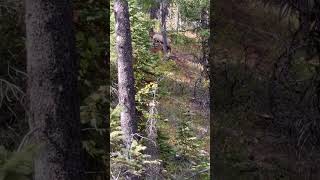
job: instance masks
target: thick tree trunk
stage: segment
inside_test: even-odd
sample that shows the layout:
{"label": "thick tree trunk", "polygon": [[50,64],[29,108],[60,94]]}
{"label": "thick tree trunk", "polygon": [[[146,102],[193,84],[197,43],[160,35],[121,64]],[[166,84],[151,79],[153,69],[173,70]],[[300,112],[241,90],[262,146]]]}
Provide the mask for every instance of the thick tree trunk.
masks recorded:
{"label": "thick tree trunk", "polygon": [[[116,21],[116,25],[115,29],[116,33],[116,43],[118,59],[118,79],[119,105],[123,108],[120,115],[121,127],[124,135],[123,140],[125,144],[127,150],[129,150],[134,136],[137,132],[137,126],[135,102],[134,76],[133,67],[132,46],[129,15],[129,11],[128,4],[127,0],[115,0],[114,9]],[[140,178],[132,174],[127,174],[125,179],[138,179]]]}
{"label": "thick tree trunk", "polygon": [[166,19],[168,12],[168,4],[167,0],[162,0],[161,3],[160,10],[161,8],[161,30],[163,38],[163,51],[166,56],[168,52],[167,32],[166,25]]}
{"label": "thick tree trunk", "polygon": [[119,105],[123,108],[120,116],[121,126],[124,133],[124,141],[128,149],[131,144],[133,136],[137,131],[137,126],[135,106],[135,98],[134,79],[132,55],[132,50],[131,37],[129,15],[128,6],[128,2],[125,0],[116,0],[114,6],[116,22],[116,42],[118,58],[118,77]]}
{"label": "thick tree trunk", "polygon": [[35,138],[35,142],[42,145],[34,161],[35,175],[34,180],[79,180],[83,178],[83,174],[81,161],[80,120],[80,116],[78,88],[77,78],[78,74],[78,61],[75,50],[75,45],[74,34],[72,24],[72,15],[71,2],[59,0],[54,1],[48,0],[26,0],[26,9],[27,61],[28,59],[27,69],[29,77],[28,81],[29,105],[29,124],[31,129],[38,129],[34,132]]}

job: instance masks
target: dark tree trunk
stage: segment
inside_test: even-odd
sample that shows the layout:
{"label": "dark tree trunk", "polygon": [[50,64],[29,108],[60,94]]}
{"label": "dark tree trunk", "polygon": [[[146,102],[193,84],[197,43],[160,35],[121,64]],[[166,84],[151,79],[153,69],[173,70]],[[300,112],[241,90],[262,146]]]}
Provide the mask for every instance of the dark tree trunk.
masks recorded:
{"label": "dark tree trunk", "polygon": [[151,7],[149,11],[150,17],[150,19],[154,20],[152,19],[158,19],[158,17],[159,5],[156,1]]}
{"label": "dark tree trunk", "polygon": [[137,126],[135,106],[135,100],[134,77],[132,55],[132,50],[131,37],[129,15],[128,6],[128,2],[125,0],[116,0],[114,6],[116,22],[116,42],[118,58],[118,77],[119,105],[123,108],[121,112],[120,118],[122,130],[124,133],[124,141],[128,149],[131,144],[133,136],[137,131]]}
{"label": "dark tree trunk", "polygon": [[214,46],[215,22],[215,18],[214,14],[215,10],[214,2],[210,0],[209,21],[210,35],[208,44],[209,46],[209,71],[210,87],[209,92],[210,90],[210,137],[214,137],[216,138],[210,138],[210,154],[212,154],[212,158],[210,158],[210,167],[211,165],[210,172],[210,179],[215,179],[216,177],[216,166],[215,161],[216,163],[217,155],[218,145],[215,140],[217,139],[216,136],[218,133],[217,134],[215,127],[214,129],[216,123],[214,118],[215,104],[214,97],[215,93],[214,91],[215,87],[214,82],[216,82],[215,76],[215,72],[213,72],[214,66],[214,56],[215,50]]}
{"label": "dark tree trunk", "polygon": [[[159,5],[159,3],[155,2],[151,7],[149,11],[150,17],[151,20],[158,19]],[[148,31],[153,32],[154,32],[154,28],[152,26],[150,30]]]}
{"label": "dark tree trunk", "polygon": [[168,14],[168,4],[167,0],[162,0],[161,3],[160,7],[161,11],[161,30],[163,38],[163,51],[166,56],[168,52],[168,50],[167,35],[166,22],[166,18]]}
{"label": "dark tree trunk", "polygon": [[81,160],[80,121],[80,116],[78,86],[77,80],[78,74],[78,61],[75,50],[75,45],[74,34],[72,24],[72,16],[71,1],[67,1],[58,0],[54,1],[48,0],[26,0],[26,9],[27,61],[27,69],[29,77],[28,81],[29,105],[29,124],[31,129],[38,129],[34,131],[35,141],[41,147],[34,162],[35,174],[34,180],[79,180],[83,178],[83,170]]}

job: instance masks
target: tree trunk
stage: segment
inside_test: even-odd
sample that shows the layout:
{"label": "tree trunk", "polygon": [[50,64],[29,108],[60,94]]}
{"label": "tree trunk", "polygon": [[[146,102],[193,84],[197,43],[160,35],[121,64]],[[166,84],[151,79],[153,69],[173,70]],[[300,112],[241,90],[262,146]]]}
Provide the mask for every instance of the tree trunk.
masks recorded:
{"label": "tree trunk", "polygon": [[150,11],[149,9],[150,19],[154,20],[152,19],[158,19],[159,4],[156,2],[155,4],[151,6]]}
{"label": "tree trunk", "polygon": [[166,23],[166,19],[168,12],[168,5],[167,0],[162,0],[161,3],[160,7],[161,11],[161,30],[163,38],[163,51],[166,56],[168,52],[168,50],[167,36]]}
{"label": "tree trunk", "polygon": [[131,144],[133,136],[137,131],[137,125],[135,107],[135,98],[134,79],[132,55],[132,50],[131,37],[129,15],[128,6],[128,2],[125,0],[116,0],[114,6],[116,21],[116,42],[118,58],[118,77],[119,105],[123,108],[121,112],[120,118],[122,130],[124,134],[124,142],[127,148],[129,148]]}
{"label": "tree trunk", "polygon": [[[115,29],[116,33],[116,44],[118,59],[118,84],[119,100],[119,104],[122,108],[120,116],[121,126],[124,135],[123,140],[125,144],[127,151],[129,151],[134,136],[137,132],[136,108],[135,107],[135,97],[133,63],[132,50],[132,44],[130,27],[129,12],[128,4],[127,0],[115,0],[114,9],[116,21],[116,25]],[[132,174],[127,174],[125,179],[138,179],[140,178]]]}
{"label": "tree trunk", "polygon": [[216,82],[215,76],[215,72],[213,72],[214,66],[214,59],[215,49],[214,44],[215,24],[215,17],[214,13],[216,9],[215,8],[213,1],[210,1],[209,17],[209,21],[210,35],[208,44],[209,46],[209,69],[210,89],[209,87],[210,95],[210,137],[215,137],[215,138],[210,138],[210,154],[212,154],[212,158],[210,158],[210,179],[216,179],[217,175],[216,174],[216,168],[217,170],[216,163],[215,163],[218,156],[218,153],[217,153],[219,149],[218,145],[215,140],[217,139],[215,135],[219,135],[216,129],[215,130],[215,125],[217,124],[214,118],[215,106],[214,95],[215,97],[215,86],[214,82]]}
{"label": "tree trunk", "polygon": [[35,180],[78,180],[83,179],[83,170],[81,162],[80,117],[78,86],[78,61],[75,50],[75,42],[72,24],[72,10],[70,1],[32,0],[26,0],[26,32],[27,40],[26,44],[27,48],[27,69],[29,77],[28,81],[29,105],[29,123],[31,130],[35,130],[35,142],[41,146],[34,161]]}
{"label": "tree trunk", "polygon": [[179,10],[180,12],[179,5],[180,4],[177,4],[177,8],[176,21],[176,32],[178,33],[179,32],[180,24],[180,17]]}
{"label": "tree trunk", "polygon": [[[158,19],[159,4],[156,2],[155,1],[154,5],[152,5],[149,11],[150,17],[151,20]],[[152,26],[150,30],[148,31],[153,33],[154,32],[154,28]]]}

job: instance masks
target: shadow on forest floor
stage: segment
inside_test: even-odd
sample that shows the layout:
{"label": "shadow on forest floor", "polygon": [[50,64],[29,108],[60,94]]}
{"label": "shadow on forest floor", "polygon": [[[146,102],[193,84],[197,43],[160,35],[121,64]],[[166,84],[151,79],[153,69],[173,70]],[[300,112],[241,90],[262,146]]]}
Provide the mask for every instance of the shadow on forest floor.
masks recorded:
{"label": "shadow on forest floor", "polygon": [[298,150],[293,139],[287,136],[282,129],[277,126],[270,112],[269,94],[268,90],[270,79],[266,76],[262,76],[247,68],[242,64],[224,63],[216,63],[214,71],[216,83],[214,88],[215,96],[215,125],[214,130],[216,133],[215,139],[216,153],[215,170],[217,179],[231,180],[236,179],[241,180],[270,179],[297,180],[306,179],[315,180],[320,177],[318,159],[320,151],[312,150],[313,156],[306,146]]}

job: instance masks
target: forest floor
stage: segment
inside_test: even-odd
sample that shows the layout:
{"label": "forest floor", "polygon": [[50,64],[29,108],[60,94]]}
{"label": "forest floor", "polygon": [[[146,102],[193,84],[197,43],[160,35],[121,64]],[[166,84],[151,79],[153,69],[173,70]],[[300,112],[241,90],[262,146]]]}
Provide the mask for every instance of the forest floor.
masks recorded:
{"label": "forest floor", "polygon": [[[180,147],[186,146],[185,155],[189,162],[185,164],[185,170],[180,169],[175,169],[177,175],[180,170],[180,177],[174,177],[177,179],[192,175],[185,171],[192,168],[192,165],[202,163],[201,159],[205,158],[205,161],[209,162],[210,146],[209,141],[210,143],[209,100],[209,83],[203,74],[203,68],[198,57],[201,49],[200,47],[194,48],[198,43],[192,43],[194,44],[183,45],[173,48],[171,55],[175,57],[174,60],[170,60],[175,68],[176,69],[161,82],[160,88],[167,92],[166,95],[161,97],[159,104],[159,114],[165,120],[160,122],[160,128],[162,132],[166,132],[168,138],[169,145],[178,149],[181,151]],[[181,135],[185,136],[184,138],[190,138],[193,140],[183,143],[191,143],[187,145],[183,145],[179,140]],[[185,131],[181,134],[181,128],[186,128],[190,131]],[[177,161],[176,163],[180,163],[181,166],[181,162]],[[192,147],[192,145],[196,145],[196,147]]]}

